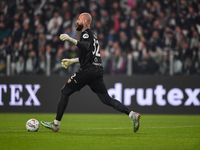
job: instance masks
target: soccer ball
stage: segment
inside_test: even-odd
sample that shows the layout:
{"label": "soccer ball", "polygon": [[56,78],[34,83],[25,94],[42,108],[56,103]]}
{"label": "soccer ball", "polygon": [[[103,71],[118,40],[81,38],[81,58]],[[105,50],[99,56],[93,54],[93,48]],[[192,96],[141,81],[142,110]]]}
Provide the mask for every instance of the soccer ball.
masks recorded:
{"label": "soccer ball", "polygon": [[40,125],[38,121],[39,120],[33,119],[29,119],[26,123],[26,129],[31,132],[35,132],[39,130]]}

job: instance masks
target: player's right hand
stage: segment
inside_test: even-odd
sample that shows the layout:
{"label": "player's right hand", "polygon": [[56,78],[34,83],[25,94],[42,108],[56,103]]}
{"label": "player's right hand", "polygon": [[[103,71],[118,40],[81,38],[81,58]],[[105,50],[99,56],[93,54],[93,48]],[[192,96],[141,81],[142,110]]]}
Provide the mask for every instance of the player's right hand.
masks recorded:
{"label": "player's right hand", "polygon": [[61,39],[59,40],[65,41],[69,39],[69,38],[68,34],[61,34],[59,38]]}
{"label": "player's right hand", "polygon": [[62,59],[61,66],[62,64],[62,67],[66,69],[71,65],[75,63],[73,59]]}
{"label": "player's right hand", "polygon": [[62,34],[59,36],[60,40],[65,41],[67,41],[75,45],[77,45],[77,40],[71,37],[67,34]]}

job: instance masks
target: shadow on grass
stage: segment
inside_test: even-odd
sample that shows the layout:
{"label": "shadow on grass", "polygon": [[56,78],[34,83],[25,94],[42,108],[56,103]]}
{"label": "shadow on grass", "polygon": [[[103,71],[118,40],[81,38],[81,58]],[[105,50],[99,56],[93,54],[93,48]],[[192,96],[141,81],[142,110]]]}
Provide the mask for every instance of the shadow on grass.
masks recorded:
{"label": "shadow on grass", "polygon": [[147,133],[143,133],[139,132],[135,133],[132,131],[125,131],[121,132],[123,131],[119,132],[120,131],[114,132],[110,132],[110,131],[108,132],[104,130],[99,132],[97,131],[76,131],[78,130],[74,131],[66,130],[63,131],[64,130],[60,131],[56,134],[59,134],[63,136],[64,135],[68,136],[72,136],[77,137],[77,136],[82,137],[88,136],[93,137],[142,137],[146,136]]}

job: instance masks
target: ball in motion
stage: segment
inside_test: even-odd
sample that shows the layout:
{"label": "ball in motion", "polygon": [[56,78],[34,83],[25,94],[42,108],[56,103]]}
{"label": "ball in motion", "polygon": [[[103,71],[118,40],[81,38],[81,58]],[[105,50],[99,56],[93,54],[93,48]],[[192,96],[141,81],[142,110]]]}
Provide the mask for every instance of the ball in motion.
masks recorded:
{"label": "ball in motion", "polygon": [[38,120],[34,119],[29,119],[26,123],[26,129],[31,132],[35,132],[39,130],[40,125]]}

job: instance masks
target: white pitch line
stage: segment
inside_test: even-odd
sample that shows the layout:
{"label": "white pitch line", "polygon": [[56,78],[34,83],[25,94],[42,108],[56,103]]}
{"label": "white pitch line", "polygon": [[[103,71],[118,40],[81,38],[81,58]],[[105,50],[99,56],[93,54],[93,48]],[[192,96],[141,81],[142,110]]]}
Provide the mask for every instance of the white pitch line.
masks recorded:
{"label": "white pitch line", "polygon": [[[82,128],[70,129],[70,128],[63,131],[74,131],[79,130],[79,131],[83,130],[81,131],[86,130],[119,130],[132,129],[132,127],[129,127],[125,128]],[[145,129],[146,128],[158,129],[161,128],[199,128],[200,126],[173,126],[169,127],[140,127]],[[0,130],[0,133],[7,132],[27,132],[29,131],[23,130]],[[39,130],[39,132],[47,132],[44,130]]]}
{"label": "white pitch line", "polygon": [[169,127],[144,127],[147,128],[185,128],[196,127],[200,127],[200,126],[171,126]]}

